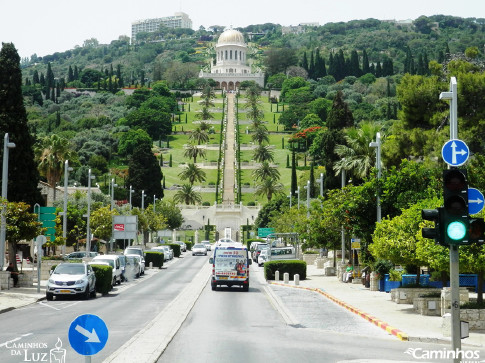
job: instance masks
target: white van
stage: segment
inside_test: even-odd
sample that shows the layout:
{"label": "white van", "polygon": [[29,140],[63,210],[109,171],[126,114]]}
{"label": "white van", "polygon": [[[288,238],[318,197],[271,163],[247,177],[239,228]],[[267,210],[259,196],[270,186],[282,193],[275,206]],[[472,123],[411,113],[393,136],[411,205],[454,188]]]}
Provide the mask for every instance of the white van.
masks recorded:
{"label": "white van", "polygon": [[225,285],[229,287],[234,285],[241,286],[245,292],[249,290],[249,266],[252,262],[248,254],[247,248],[240,243],[233,243],[231,244],[226,244],[216,247],[213,254],[209,261],[213,266],[211,280],[211,289],[216,291],[217,285]]}
{"label": "white van", "polygon": [[122,269],[120,260],[118,255],[99,255],[94,257],[90,263],[91,264],[106,264],[110,265],[113,269],[113,278],[112,283],[113,287],[117,282],[117,284],[121,284]]}
{"label": "white van", "polygon": [[288,246],[284,247],[270,247],[268,250],[268,261],[283,260],[292,260],[296,259],[296,251],[295,247],[291,246]]}

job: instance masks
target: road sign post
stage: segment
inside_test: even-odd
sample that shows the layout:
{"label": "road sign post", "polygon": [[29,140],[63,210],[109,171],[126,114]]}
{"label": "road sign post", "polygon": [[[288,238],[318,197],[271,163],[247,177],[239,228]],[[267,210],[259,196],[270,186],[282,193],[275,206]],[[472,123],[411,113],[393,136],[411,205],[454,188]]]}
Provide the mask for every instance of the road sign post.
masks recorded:
{"label": "road sign post", "polygon": [[86,361],[90,362],[90,356],[96,354],[103,349],[107,342],[108,338],[108,330],[104,321],[96,315],[89,314],[85,314],[77,317],[71,324],[69,328],[68,335],[69,341],[72,347],[78,354],[86,356]]}

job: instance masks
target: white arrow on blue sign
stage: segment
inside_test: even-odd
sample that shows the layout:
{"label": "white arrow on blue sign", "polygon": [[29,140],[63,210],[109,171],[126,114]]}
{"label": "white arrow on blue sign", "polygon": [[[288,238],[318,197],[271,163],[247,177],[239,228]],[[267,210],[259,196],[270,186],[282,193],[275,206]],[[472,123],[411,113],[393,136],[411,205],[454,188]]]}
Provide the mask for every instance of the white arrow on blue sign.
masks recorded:
{"label": "white arrow on blue sign", "polygon": [[468,202],[469,214],[476,214],[480,212],[483,208],[485,199],[482,193],[478,190],[474,188],[468,188]]}
{"label": "white arrow on blue sign", "polygon": [[452,139],[445,143],[442,148],[442,155],[443,159],[448,165],[453,166],[460,166],[464,164],[468,160],[469,154],[469,149],[465,142],[461,140],[456,139]]}
{"label": "white arrow on blue sign", "polygon": [[106,325],[102,319],[95,315],[89,314],[86,314],[79,316],[71,323],[68,334],[69,341],[73,349],[79,354],[87,356],[94,355],[103,349],[108,339],[108,330]]}

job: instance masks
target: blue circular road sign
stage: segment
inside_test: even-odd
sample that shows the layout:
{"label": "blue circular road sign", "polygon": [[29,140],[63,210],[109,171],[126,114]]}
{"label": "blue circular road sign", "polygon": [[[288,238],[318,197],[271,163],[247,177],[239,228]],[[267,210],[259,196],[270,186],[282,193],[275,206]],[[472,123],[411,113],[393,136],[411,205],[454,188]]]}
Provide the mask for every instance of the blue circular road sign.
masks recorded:
{"label": "blue circular road sign", "polygon": [[469,154],[469,149],[465,142],[461,140],[456,139],[452,139],[445,143],[442,148],[442,155],[443,159],[448,165],[453,166],[459,166],[464,164],[468,160]]}
{"label": "blue circular road sign", "polygon": [[77,317],[70,325],[68,335],[69,341],[73,349],[78,353],[86,356],[95,354],[103,349],[108,339],[108,330],[106,325],[102,319],[95,315],[90,314],[86,314]]}
{"label": "blue circular road sign", "polygon": [[469,214],[476,214],[480,212],[483,208],[485,199],[483,194],[478,190],[474,188],[468,188],[468,204]]}

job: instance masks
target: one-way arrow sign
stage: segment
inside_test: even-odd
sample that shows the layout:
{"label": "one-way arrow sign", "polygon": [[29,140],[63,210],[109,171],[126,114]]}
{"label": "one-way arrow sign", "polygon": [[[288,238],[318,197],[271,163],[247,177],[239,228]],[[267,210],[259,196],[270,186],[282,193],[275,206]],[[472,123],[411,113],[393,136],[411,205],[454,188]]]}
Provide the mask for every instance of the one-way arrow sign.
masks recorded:
{"label": "one-way arrow sign", "polygon": [[468,198],[469,214],[476,214],[480,212],[483,208],[485,199],[482,193],[478,190],[474,188],[468,188]]}
{"label": "one-way arrow sign", "polygon": [[79,354],[87,356],[94,355],[104,348],[108,339],[108,330],[106,325],[102,319],[95,315],[90,314],[86,314],[77,317],[70,325],[68,335],[69,341],[73,349]]}

